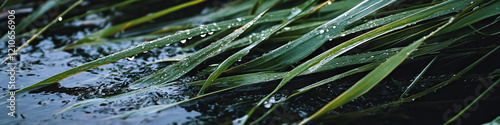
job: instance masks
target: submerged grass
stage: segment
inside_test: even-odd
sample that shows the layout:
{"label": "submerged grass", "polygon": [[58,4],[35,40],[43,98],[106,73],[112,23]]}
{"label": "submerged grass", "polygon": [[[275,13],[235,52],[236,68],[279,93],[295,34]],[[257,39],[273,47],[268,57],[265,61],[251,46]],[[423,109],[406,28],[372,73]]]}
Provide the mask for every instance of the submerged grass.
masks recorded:
{"label": "submerged grass", "polygon": [[[110,118],[120,117],[125,118],[154,113],[189,102],[212,96],[219,96],[220,93],[278,80],[277,86],[271,88],[272,92],[260,92],[266,96],[252,100],[243,110],[245,115],[233,116],[230,122],[237,124],[264,124],[268,124],[271,113],[284,104],[326,84],[355,75],[362,75],[361,79],[316,111],[312,112],[302,120],[296,119],[295,123],[302,124],[312,123],[334,110],[353,101],[371,91],[379,91],[373,87],[395,72],[398,67],[410,67],[420,72],[412,83],[407,86],[403,85],[406,89],[395,98],[366,110],[372,110],[384,106],[405,103],[428,94],[456,80],[474,68],[499,48],[498,42],[481,41],[498,37],[499,1],[471,0],[455,0],[435,1],[431,3],[423,3],[410,8],[398,7],[399,3],[394,0],[346,0],[342,1],[322,0],[311,0],[301,1],[279,0],[266,1],[262,0],[236,1],[209,14],[153,24],[146,23],[147,21],[163,17],[206,1],[202,0],[192,0],[157,12],[99,30],[63,47],[67,50],[75,49],[96,43],[106,44],[113,41],[124,41],[157,38],[115,53],[96,59],[30,85],[15,92],[20,93],[31,91],[50,85],[71,76],[121,59],[175,44],[179,44],[184,47],[176,51],[196,51],[182,56],[168,57],[163,60],[150,62],[146,66],[167,61],[174,61],[166,66],[152,73],[127,84],[130,91],[110,96],[85,100],[66,107],[56,113],[61,113],[107,102],[125,100],[141,94],[153,92],[166,87],[181,85],[195,86],[197,93],[184,100],[173,103],[148,106],[118,114]],[[448,66],[438,62],[448,59],[462,59],[462,53],[488,53],[449,79],[417,93],[409,92],[418,81],[426,71]],[[258,111],[272,96],[298,77],[320,76],[327,75],[326,79],[304,83],[289,96],[277,103],[271,108],[264,110],[265,114],[255,117]],[[131,0],[116,3],[111,6],[68,18],[70,20],[57,23],[57,19],[67,13],[80,4],[82,0],[75,3],[45,27],[38,31],[26,44],[32,41],[46,30],[95,13],[106,11],[115,7],[126,7],[141,1]],[[22,25],[27,25],[56,4],[48,1],[31,15],[23,20]],[[124,37],[106,40],[109,36],[125,30],[140,32]],[[180,82],[180,78],[195,74],[203,80],[191,82]],[[442,123],[449,124],[470,107],[470,105],[452,119]],[[499,66],[491,75],[491,79],[497,79]],[[426,65],[423,69],[411,67],[416,63]],[[491,45],[477,45],[474,41],[480,41]],[[471,105],[492,88],[492,86],[474,101]],[[468,49],[468,45],[480,48]],[[454,54],[453,50],[463,52]],[[496,48],[489,51],[492,46]],[[434,57],[431,61],[426,59]]]}

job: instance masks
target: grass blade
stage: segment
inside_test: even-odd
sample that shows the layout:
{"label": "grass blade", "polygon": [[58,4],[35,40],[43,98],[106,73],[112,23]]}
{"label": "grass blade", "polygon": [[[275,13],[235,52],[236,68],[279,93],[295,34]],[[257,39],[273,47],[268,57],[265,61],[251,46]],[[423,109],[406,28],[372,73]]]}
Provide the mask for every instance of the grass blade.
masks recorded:
{"label": "grass blade", "polygon": [[249,13],[249,15],[251,15],[255,14],[255,13],[257,10],[262,4],[265,0],[257,0],[254,5],[251,9]]}
{"label": "grass blade", "polygon": [[[322,35],[325,31],[323,31],[329,29],[333,30],[324,34],[337,33],[341,31],[333,27],[336,23],[339,27],[339,29],[343,29],[349,22],[343,24],[345,25],[339,25],[342,23],[340,21],[345,21],[345,16],[340,16],[310,32],[303,37],[299,38],[298,42],[289,42],[292,43],[297,43],[299,44],[308,40],[314,40],[316,41],[307,43],[321,43],[317,41],[325,41],[329,38]],[[375,2],[365,1],[359,4],[354,8],[341,15],[354,15],[346,19],[355,19],[350,21],[354,21],[363,17],[395,1],[381,1]],[[272,92],[262,99],[244,116],[240,118],[233,121],[233,123],[244,124],[248,118],[252,115],[255,110],[277,91],[288,82],[289,78],[290,72]],[[289,44],[282,46],[283,50],[288,50],[287,47],[289,46],[294,47],[293,44]],[[303,47],[302,49],[294,51],[304,51]],[[295,75],[299,75],[299,73]]]}
{"label": "grass blade", "polygon": [[[376,9],[369,7],[355,7],[342,15],[316,28],[312,31],[295,40],[288,43],[278,48],[273,50],[266,54],[258,58],[246,63],[233,68],[227,72],[249,71],[272,70],[286,66],[288,66],[293,63],[305,57],[321,46],[325,42],[332,36],[339,34],[346,26],[354,22],[367,15],[371,12],[375,11]],[[380,2],[374,1],[365,1],[360,4],[366,5],[370,5]],[[303,11],[298,9],[297,9],[294,11]]]}
{"label": "grass blade", "polygon": [[452,17],[449,22],[440,27],[426,36],[416,41],[410,45],[404,48],[399,52],[380,65],[356,83],[343,93],[311,116],[303,120],[298,124],[304,124],[312,120],[317,118],[326,113],[362,95],[370,90],[374,86],[377,84],[396,68],[398,66],[421,44],[427,39],[432,36],[437,32],[447,26],[452,22],[453,22],[454,18]]}
{"label": "grass blade", "polygon": [[[67,9],[62,13],[59,15],[54,19],[47,25],[44,27],[33,36],[17,49],[16,50],[13,54],[9,54],[7,58],[1,62],[4,63],[10,59],[15,55],[17,55],[18,52],[32,41],[40,35],[46,30],[57,22],[58,22],[58,19],[63,17],[66,13],[70,11],[77,6],[83,2],[83,0],[79,0]],[[50,2],[49,0],[48,2]]]}
{"label": "grass blade", "polygon": [[[381,60],[382,61],[400,51],[402,49],[395,48],[384,50],[379,51],[369,52],[357,55],[349,55],[340,57],[332,60],[326,65],[313,72],[304,72],[300,75],[306,75],[321,72],[351,65],[367,63],[371,63],[375,66],[379,64]],[[258,72],[256,73],[252,73],[240,75],[218,78],[213,81],[212,85],[221,88],[228,88],[241,85],[249,85],[281,79],[288,73],[286,72]],[[95,101],[88,101],[80,102],[68,107],[63,110],[59,111],[59,113],[69,110],[80,108],[90,105],[97,105],[106,101],[114,101],[127,99],[137,95],[149,92],[153,92],[164,87],[172,86],[174,84],[167,84],[161,85],[152,86],[144,88],[130,92],[117,95],[109,97],[95,99]],[[451,43],[444,42],[439,44],[435,44],[428,46],[419,48],[419,51],[422,50],[426,51],[428,53],[419,52],[422,53],[418,55],[412,54],[412,56],[417,56],[425,54],[436,51],[440,49],[444,48]],[[187,83],[186,85],[202,86],[207,80],[195,81],[197,82]],[[320,82],[310,85],[315,87],[329,80],[323,80]],[[362,66],[366,68],[360,67],[351,71],[361,71],[365,69],[369,66]],[[339,75],[329,78],[330,80],[334,80],[339,77]],[[302,90],[307,91],[308,86],[301,89]]]}
{"label": "grass blade", "polygon": [[452,118],[450,119],[446,122],[443,124],[445,125],[449,124],[455,120],[466,111],[471,107],[480,99],[494,87],[496,86],[496,84],[500,82],[500,79],[499,79],[489,87],[480,95],[474,100],[466,107],[463,109],[457,114]]}
{"label": "grass blade", "polygon": [[[48,1],[46,2],[34,11],[24,19],[17,25],[16,24],[15,31],[16,33],[20,33],[34,21],[39,17],[49,10],[57,6],[63,5],[68,3],[71,1]],[[0,40],[8,39],[7,38],[8,34],[6,33]],[[5,4],[7,1],[4,2],[4,3]]]}
{"label": "grass blade", "polygon": [[150,15],[144,16],[140,18],[113,26],[105,29],[100,30],[89,35],[84,38],[79,40],[75,43],[65,46],[70,48],[76,45],[84,43],[93,42],[95,41],[114,34],[127,28],[144,23],[145,22],[173,12],[181,9],[206,1],[204,0],[194,0],[189,2],[159,11]]}
{"label": "grass blade", "polygon": [[438,89],[441,88],[454,81],[469,71],[476,66],[494,52],[500,48],[500,46],[497,46],[496,48],[492,50],[488,53],[483,56],[472,64],[462,70],[456,74],[451,78],[434,86],[423,91],[415,94],[411,96],[407,97],[402,100],[404,102],[410,101],[428,94],[433,92]]}
{"label": "grass blade", "polygon": [[428,63],[428,64],[417,76],[407,88],[401,95],[400,98],[404,98],[402,97],[405,96],[418,81],[423,75],[427,70],[433,63],[437,58],[437,56],[432,60],[430,60],[432,61]]}
{"label": "grass blade", "polygon": [[[239,59],[248,54],[251,49],[258,45],[263,41],[267,39],[272,35],[287,25],[300,18],[308,14],[313,10],[309,10],[311,11],[300,12],[302,13],[295,15],[291,18],[283,23],[279,25],[263,31],[260,33],[264,34],[262,36],[261,34],[259,38],[256,37],[250,38],[253,43],[250,45],[234,54],[222,62],[219,66],[209,77],[198,93],[198,95],[202,94],[205,89],[210,86],[211,82],[217,78],[220,75],[230,66]],[[310,0],[297,7],[302,10],[305,9],[311,5],[316,0]]]}
{"label": "grass blade", "polygon": [[204,60],[210,57],[218,54],[222,52],[222,49],[235,39],[247,29],[251,26],[265,14],[269,9],[266,10],[258,15],[253,19],[242,27],[237,29],[230,34],[205,48],[185,58],[186,60],[181,61],[168,66],[148,76],[142,78],[130,84],[132,88],[144,87],[150,85],[158,84],[172,81],[180,77],[189,71],[194,68]]}
{"label": "grass blade", "polygon": [[500,14],[500,1],[490,1],[493,2],[493,3],[486,6],[483,6],[476,11],[462,18],[453,24],[449,27],[437,34],[447,33],[470,25],[486,18]]}
{"label": "grass blade", "polygon": [[[249,16],[241,20],[235,19],[221,22],[210,25],[193,28],[188,30],[180,31],[174,34],[162,37],[152,41],[146,42],[141,44],[119,52],[109,55],[87,63],[81,65],[48,78],[24,88],[21,89],[15,92],[18,93],[24,92],[36,89],[59,81],[65,78],[87,70],[106,64],[116,61],[120,59],[140,53],[149,50],[169,44],[181,41],[181,40],[207,33],[212,32],[229,29],[236,26],[241,26],[251,21],[246,18],[253,18],[256,16]],[[288,10],[283,10],[270,13],[268,16],[265,15],[258,21],[255,23],[262,23],[280,21],[284,19],[289,15]],[[231,43],[229,48],[234,47],[240,47]],[[237,44],[244,45],[245,40]]]}
{"label": "grass blade", "polygon": [[82,18],[87,16],[93,14],[100,12],[107,11],[105,10],[110,10],[110,9],[122,6],[130,4],[135,2],[139,0],[127,0],[119,3],[117,3],[113,5],[102,8],[97,9],[90,12],[86,13],[76,16],[66,19],[59,24],[63,24],[68,22],[71,21],[72,21],[76,19]]}
{"label": "grass blade", "polygon": [[9,0],[5,0],[0,6],[0,10],[4,10],[3,9]]}

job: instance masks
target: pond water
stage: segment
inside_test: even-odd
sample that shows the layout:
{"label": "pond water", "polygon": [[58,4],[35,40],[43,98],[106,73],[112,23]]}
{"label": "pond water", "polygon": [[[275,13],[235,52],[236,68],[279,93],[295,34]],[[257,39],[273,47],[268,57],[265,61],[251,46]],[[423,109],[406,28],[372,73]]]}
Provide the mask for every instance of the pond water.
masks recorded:
{"label": "pond water", "polygon": [[[16,118],[8,116],[9,111],[5,97],[1,100],[2,104],[0,110],[0,124],[145,124],[231,124],[233,120],[244,115],[256,102],[272,91],[279,81],[273,81],[239,88],[183,104],[154,114],[125,118],[108,118],[118,114],[154,105],[173,103],[194,97],[200,88],[199,86],[176,85],[164,88],[159,91],[144,94],[118,101],[107,102],[57,114],[56,112],[76,103],[90,99],[110,96],[131,91],[128,87],[129,83],[154,72],[172,62],[148,64],[165,58],[180,56],[191,53],[196,50],[180,51],[184,44],[177,43],[169,46],[157,48],[149,51],[86,71],[64,79],[58,82],[27,93],[16,94]],[[57,25],[48,30],[19,52],[19,60],[16,72],[16,88],[23,88],[59,73],[63,72],[77,66],[144,42],[144,40],[125,40],[114,43],[100,44],[96,46],[87,46],[64,50],[56,50],[101,29],[133,19],[162,9],[166,6],[176,5],[184,1],[148,1],[129,7],[120,7],[90,15],[61,25]],[[365,95],[330,113],[315,123],[322,124],[438,124],[443,123],[449,109],[456,113],[454,106],[465,107],[464,99],[476,95],[474,90],[483,85],[492,83],[492,79],[486,78],[485,72],[481,72],[481,68],[475,72],[467,75],[446,87],[430,95],[412,102],[394,106],[385,107],[371,113],[361,112],[349,114],[344,113],[355,112],[396,100],[419,71],[409,68],[402,68],[397,71],[409,70],[407,74],[392,74],[369,92]],[[333,82],[305,93],[288,101],[261,124],[277,124],[297,122],[309,116],[346,90],[365,74],[361,74]],[[484,123],[499,115],[500,107],[496,106],[500,101],[499,91],[492,91],[489,97],[479,103],[478,107],[467,116],[461,119],[463,123],[472,124]],[[227,1],[216,0],[187,9],[184,13],[174,13],[166,17],[146,22],[144,28],[154,24],[166,22],[181,17],[194,16],[213,11],[220,7],[227,5]],[[273,96],[269,102],[277,103],[287,97],[296,89],[331,76],[327,73],[298,77]],[[449,78],[461,68],[438,69],[424,77],[412,91],[417,92]],[[67,14],[69,17],[121,2],[116,0],[108,1],[85,1],[80,8]],[[28,27],[25,31],[40,28],[53,19],[55,14],[63,11],[68,5],[62,5],[56,10],[50,10],[46,13],[47,18],[36,20],[39,24]],[[6,82],[9,78],[9,65],[0,65],[1,95],[10,93]],[[38,7],[35,1],[11,5],[6,8],[23,8],[26,13],[19,12],[16,16],[21,18],[27,16],[32,8]],[[114,35],[110,39],[140,34],[142,26],[138,26],[137,30],[128,30]],[[185,76],[176,81],[185,83],[203,79],[207,77]],[[487,60],[486,64],[497,65],[499,58]],[[26,41],[30,36],[19,36],[18,41]],[[6,58],[7,52],[3,50],[0,53],[0,59]],[[470,61],[452,63],[456,65],[468,65]],[[2,41],[0,48],[7,48],[7,44]],[[257,110],[255,114],[262,114],[265,110]],[[422,67],[426,65],[414,65],[410,67]],[[445,65],[447,60],[437,62]],[[271,103],[263,106],[269,108]],[[3,17],[0,24],[6,21]],[[2,28],[1,34],[6,34]],[[499,57],[498,53],[492,56]],[[481,92],[486,89],[482,86]]]}

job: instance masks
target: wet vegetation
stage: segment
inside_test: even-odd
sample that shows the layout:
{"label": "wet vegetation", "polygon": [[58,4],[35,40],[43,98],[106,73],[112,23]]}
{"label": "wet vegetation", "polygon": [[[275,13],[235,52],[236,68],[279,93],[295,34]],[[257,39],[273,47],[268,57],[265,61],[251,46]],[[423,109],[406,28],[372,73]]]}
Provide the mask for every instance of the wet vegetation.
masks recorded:
{"label": "wet vegetation", "polygon": [[[2,83],[2,105],[8,105],[9,92],[16,91],[16,118],[4,116],[0,119],[1,124],[55,123],[108,124],[293,124],[499,124],[500,113],[498,84],[500,72],[499,32],[500,2],[493,0],[302,0],[173,0],[166,1],[114,0],[51,0],[45,1],[5,0],[0,8],[0,25],[7,26],[8,10],[15,10],[17,56],[13,56],[17,61],[7,60],[10,54],[6,51],[0,52],[3,63],[0,70],[2,81],[9,79],[8,62],[17,62],[16,89],[11,89]],[[1,33],[2,48],[8,48],[9,32],[2,28]],[[2,113],[9,112],[9,108],[1,108]]]}

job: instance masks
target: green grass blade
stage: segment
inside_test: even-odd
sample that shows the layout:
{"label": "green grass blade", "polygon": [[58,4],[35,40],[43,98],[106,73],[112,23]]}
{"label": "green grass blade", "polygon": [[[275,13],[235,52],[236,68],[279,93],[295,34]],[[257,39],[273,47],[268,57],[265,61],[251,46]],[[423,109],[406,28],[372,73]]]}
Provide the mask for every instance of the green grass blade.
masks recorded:
{"label": "green grass blade", "polygon": [[[324,35],[339,33],[341,28],[342,30],[350,21],[354,22],[356,20],[360,19],[365,16],[393,2],[395,2],[390,0],[385,1],[379,1],[375,2],[365,1],[359,4],[354,8],[350,10],[342,15],[352,15],[351,18],[344,18],[348,16],[340,16],[308,33],[303,37],[299,38],[298,42],[289,42],[293,44],[288,44],[281,47],[285,49],[285,50],[289,47],[294,47],[294,43],[299,44],[309,40],[314,40],[314,42],[305,42],[308,43],[318,43],[323,44],[318,41],[326,41],[329,37]],[[244,116],[233,121],[233,123],[244,124],[246,121],[260,105],[281,88],[290,79],[285,79],[291,74],[289,73],[283,80],[272,92],[262,99]],[[298,48],[294,51],[302,51],[303,54],[304,48]],[[340,27],[337,29],[333,27],[333,26]],[[337,22],[339,21],[349,21],[347,22]],[[352,20],[343,20],[345,19],[354,19]],[[324,30],[332,30],[331,32]],[[295,53],[294,56],[298,56]],[[318,45],[316,48],[320,46]],[[295,75],[299,75],[299,73]]]}
{"label": "green grass blade", "polygon": [[500,116],[497,117],[493,120],[487,123],[481,124],[484,125],[499,125],[500,123]]}
{"label": "green grass blade", "polygon": [[427,39],[432,36],[437,32],[447,26],[452,22],[453,22],[454,18],[452,17],[449,22],[429,34],[429,35],[425,36],[406,47],[383,63],[357,82],[346,91],[323,107],[318,111],[311,116],[303,120],[298,124],[304,124],[312,120],[317,118],[326,113],[362,95],[370,90],[374,86],[377,84],[396,68],[398,66],[421,44]]}
{"label": "green grass blade", "polygon": [[[239,59],[248,54],[251,49],[258,45],[263,41],[267,39],[272,35],[287,25],[300,18],[307,15],[311,12],[312,12],[312,9],[308,10],[310,11],[305,11],[295,15],[289,19],[277,26],[274,26],[261,32],[264,35],[260,35],[260,37],[256,37],[250,38],[252,43],[252,44],[232,55],[221,63],[217,69],[211,74],[205,83],[200,90],[199,89],[198,95],[202,94],[205,89],[210,86],[211,82],[217,78],[220,75],[229,67],[235,62]],[[313,3],[316,1],[314,0],[310,0],[297,7],[298,9],[304,10],[308,7]]]}
{"label": "green grass blade", "polygon": [[190,6],[195,5],[199,3],[206,1],[204,0],[194,0],[189,2],[159,11],[154,13],[150,15],[144,16],[134,20],[123,23],[104,29],[100,30],[89,35],[79,40],[75,43],[71,44],[65,47],[71,47],[79,44],[91,42],[101,39],[114,34],[127,28],[144,23],[145,22],[162,16]]}
{"label": "green grass blade", "polygon": [[[282,78],[286,73],[274,72],[259,72],[257,73],[245,74],[241,75],[231,76],[217,79],[213,82],[213,86],[224,88],[233,88],[248,85],[276,80]],[[139,94],[145,94],[150,92],[154,92],[166,87],[172,86],[175,83],[170,83],[170,84],[150,86],[151,87],[144,88],[121,94],[103,98],[98,98],[80,102],[72,105],[62,110],[57,112],[60,113],[67,111],[85,107],[91,105],[97,105],[104,102],[124,100],[138,95]],[[198,81],[185,84],[187,85],[200,86],[204,84],[205,80]],[[202,97],[208,96],[210,94],[206,94]],[[171,105],[170,103],[165,105]],[[176,104],[181,104],[180,102]],[[160,109],[156,111],[161,111]],[[229,90],[231,89],[224,89]],[[218,91],[221,92],[223,91]],[[201,97],[196,97],[199,98]],[[195,99],[190,99],[193,100]]]}
{"label": "green grass blade", "polygon": [[464,8],[468,5],[458,1],[448,1],[428,8],[420,11],[411,15],[386,25],[373,30],[372,31],[359,36],[343,43],[331,49],[302,64],[296,68],[291,72],[301,72],[306,70],[315,70],[314,67],[318,67],[324,65],[323,61],[328,62],[326,61],[336,57],[353,48],[370,40],[374,38],[395,30],[408,26],[414,23],[440,15],[444,13],[447,13],[455,11],[455,9]]}
{"label": "green grass blade", "polygon": [[[246,63],[244,65],[238,66],[229,70],[228,72],[251,71],[256,71],[271,70],[288,66],[302,58],[290,58],[283,53],[274,52],[278,50],[274,50],[267,54],[262,56],[256,59]],[[381,18],[370,21],[360,25],[353,28],[333,35],[329,38],[330,40],[354,33],[360,31],[380,26],[400,19],[416,13],[426,8],[417,9],[406,11]],[[417,22],[437,17],[438,16],[448,14],[457,11],[466,7],[466,4],[461,4],[457,5],[457,3],[453,3],[457,8],[453,9],[449,6],[447,6],[448,10],[442,10],[437,12],[418,21]],[[288,32],[286,31],[292,32],[296,30],[305,28],[311,26],[320,25],[315,23],[303,26],[294,26],[284,29],[277,34]],[[273,62],[265,64],[264,61],[268,61]],[[281,56],[285,57],[287,58],[277,58]],[[280,63],[284,63],[280,65],[275,65]],[[391,30],[386,32],[389,32],[397,29]],[[278,55],[282,53],[284,55]],[[322,23],[321,21],[317,23]],[[281,47],[277,49],[282,49]]]}
{"label": "green grass blade", "polygon": [[251,9],[249,13],[249,15],[251,15],[255,14],[255,13],[257,10],[262,4],[262,2],[263,4],[265,0],[257,0],[254,5]]}
{"label": "green grass blade", "polygon": [[404,98],[402,97],[405,96],[418,81],[423,75],[427,70],[433,63],[437,58],[437,56],[432,60],[430,60],[432,61],[428,63],[428,64],[417,76],[401,95],[400,98]]}
{"label": "green grass blade", "polygon": [[[370,42],[368,49],[363,51],[369,51],[377,49],[381,47],[383,47],[390,48],[392,44],[393,45],[414,37],[423,35],[426,33],[428,33],[439,26],[445,23],[441,21],[444,21],[440,19],[437,19],[421,24],[414,26],[402,29],[386,35],[376,38]],[[437,24],[437,22],[441,22],[443,23],[441,24]],[[419,31],[417,32],[414,31]]]}
{"label": "green grass blade", "polygon": [[251,26],[265,14],[269,9],[261,13],[249,22],[242,27],[237,29],[230,34],[205,48],[187,57],[183,61],[175,63],[164,68],[148,76],[142,78],[134,82],[129,85],[133,88],[144,87],[150,85],[158,84],[172,81],[180,77],[189,71],[194,68],[199,64],[203,62],[203,60],[207,59],[222,52],[222,49],[235,39]]}
{"label": "green grass blade", "polygon": [[490,2],[494,2],[494,3],[484,6],[480,8],[476,11],[462,18],[453,24],[449,27],[445,29],[439,33],[438,34],[446,33],[468,26],[486,18],[500,14],[500,1],[492,1]]}
{"label": "green grass blade", "polygon": [[[234,68],[230,69],[230,72],[245,71],[255,71],[280,68],[287,66],[305,57],[321,46],[325,42],[332,36],[336,35],[342,31],[346,26],[358,20],[372,12],[376,10],[376,7],[355,7],[342,15],[316,28],[312,31],[295,40],[288,43],[278,48],[273,50],[266,54],[258,58],[244,64],[238,66]],[[369,5],[380,2],[375,1],[365,1],[362,5]],[[297,9],[294,11],[303,11],[298,9]]]}
{"label": "green grass blade", "polygon": [[290,71],[288,75],[282,81],[279,85],[284,85],[294,77],[303,72],[307,70],[313,71],[318,69],[315,67],[321,67],[329,62],[329,60],[333,59],[343,53],[363,43],[376,37],[384,34],[407,26],[413,23],[421,21],[425,19],[445,13],[460,7],[465,8],[467,4],[464,4],[458,1],[448,1],[428,8],[420,11],[411,15],[394,22],[378,28],[341,44],[325,52],[302,64]]}
{"label": "green grass blade", "polygon": [[202,39],[197,41],[194,43],[188,45],[182,48],[181,51],[183,51],[194,50],[195,48],[196,47],[200,45],[205,43],[210,42],[216,38],[219,38],[228,34],[232,31],[230,30],[223,30],[225,31],[220,31],[216,32],[212,35],[206,37]]}
{"label": "green grass blade", "polygon": [[[379,63],[385,59],[390,57],[402,49],[396,48],[391,49],[383,50],[365,53],[357,55],[350,55],[344,56],[331,60],[328,65],[325,65],[317,70],[313,72],[304,72],[300,75],[304,75],[321,72],[338,68],[357,64],[370,63]],[[212,85],[221,88],[228,88],[241,85],[249,85],[281,79],[288,73],[286,72],[258,72],[256,73],[244,74],[240,75],[218,78],[213,81]],[[114,101],[127,99],[137,95],[149,92],[153,92],[161,88],[165,87],[172,86],[172,84],[166,84],[164,85],[160,85],[152,86],[134,91],[113,96],[104,98],[96,99],[96,101],[87,101],[74,104],[70,106],[59,112],[63,112],[69,110],[80,108],[90,105],[97,105],[106,101]],[[436,51],[443,48],[452,43],[448,42],[441,42],[443,43],[435,44],[428,46],[419,48],[419,52],[421,50],[428,52],[426,53],[421,52],[420,56],[421,55]],[[195,81],[197,82],[187,83],[186,85],[202,86],[207,80]],[[356,69],[353,69],[353,71],[359,70],[360,71],[367,68],[360,67]],[[333,76],[331,80],[338,77]],[[420,55],[411,54],[414,56],[418,56]],[[321,81],[326,82],[326,79]],[[377,64],[370,64],[373,65]]]}
{"label": "green grass blade", "polygon": [[318,87],[320,86],[331,82],[354,74],[363,72],[368,71],[375,68],[376,66],[380,64],[381,63],[371,63],[366,65],[350,70],[345,72],[328,78],[315,83],[301,88],[294,93],[283,100],[281,102],[277,103],[271,108],[263,115],[256,120],[251,123],[251,124],[255,124],[260,121],[262,120],[271,113],[284,102],[296,96],[306,92],[312,89],[313,88]]}
{"label": "green grass blade", "polygon": [[[34,11],[20,22],[16,25],[15,29],[15,33],[17,33],[19,34],[34,21],[39,17],[49,10],[57,6],[63,5],[68,3],[71,1],[55,1],[51,0],[53,1],[48,1],[46,2]],[[7,38],[8,34],[6,33],[0,40],[8,39]],[[4,5],[6,1],[7,2],[6,0],[4,3]]]}
{"label": "green grass blade", "polygon": [[[15,55],[23,48],[40,35],[46,30],[57,22],[58,22],[58,19],[61,18],[68,12],[83,2],[83,0],[79,0],[67,9],[62,13],[60,14],[47,25],[44,27],[28,40],[22,45],[18,48],[16,50],[13,54],[9,54],[7,58],[6,59],[1,62],[4,63],[10,59]],[[50,2],[49,0],[48,2]]]}
{"label": "green grass blade", "polygon": [[93,14],[100,12],[101,12],[112,9],[113,8],[114,8],[127,5],[131,3],[133,3],[139,0],[127,0],[119,3],[117,3],[113,5],[102,8],[97,9],[90,12],[86,13],[76,16],[66,19],[60,23],[58,24],[63,24],[73,20],[82,18],[87,16]]}
{"label": "green grass blade", "polygon": [[471,107],[480,99],[494,87],[496,86],[496,84],[500,82],[500,79],[499,79],[489,87],[480,95],[474,100],[466,107],[463,109],[457,114],[452,118],[450,119],[446,122],[443,124],[445,125],[449,124],[455,120],[466,111]]}
{"label": "green grass blade", "polygon": [[472,69],[485,59],[494,52],[500,48],[500,46],[497,46],[496,48],[492,50],[488,53],[483,56],[472,64],[462,70],[456,74],[451,78],[434,86],[423,91],[415,94],[411,96],[407,97],[402,100],[404,102],[410,101],[428,94],[433,92],[438,89],[441,88],[454,81]]}
{"label": "green grass blade", "polygon": [[[246,18],[253,18],[256,16],[249,16],[241,20],[235,19],[221,22],[210,25],[202,26],[194,28],[188,30],[180,31],[174,34],[162,37],[152,41],[146,42],[141,44],[119,52],[109,55],[87,63],[81,65],[48,78],[22,89],[18,90],[17,93],[19,93],[36,89],[59,81],[65,78],[87,70],[106,64],[116,61],[120,59],[140,53],[149,50],[166,45],[173,43],[199,35],[217,31],[230,29],[232,27],[241,26],[251,21]],[[264,15],[260,20],[255,23],[261,23],[272,22],[284,20],[289,14],[288,10],[281,10],[283,11],[278,11]],[[245,45],[245,40],[240,42],[234,42],[241,45]],[[234,44],[230,44],[229,48],[234,47],[239,47]]]}

